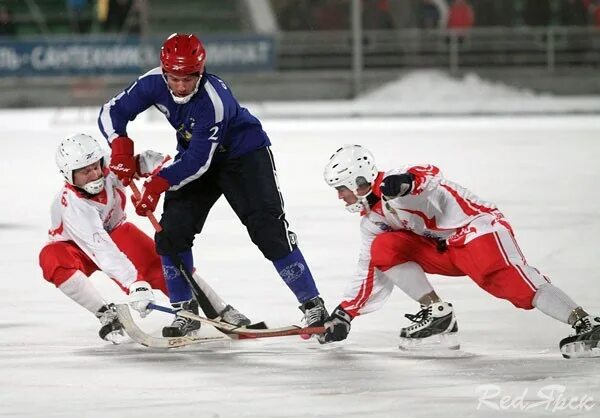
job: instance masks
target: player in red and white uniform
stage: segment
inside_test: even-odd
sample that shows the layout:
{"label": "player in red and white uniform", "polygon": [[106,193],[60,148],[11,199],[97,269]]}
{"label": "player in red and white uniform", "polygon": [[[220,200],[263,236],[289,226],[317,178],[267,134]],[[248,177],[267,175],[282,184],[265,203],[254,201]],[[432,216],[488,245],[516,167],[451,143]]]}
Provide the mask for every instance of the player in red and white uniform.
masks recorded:
{"label": "player in red and white uniform", "polygon": [[[97,316],[102,324],[99,334],[101,338],[115,342],[123,332],[113,307],[105,302],[87,276],[100,269],[116,282],[129,296],[130,305],[144,316],[149,312],[146,305],[154,300],[152,287],[168,294],[159,257],[156,252],[153,240],[126,219],[125,211],[126,197],[125,188],[115,175],[108,170],[104,151],[95,139],[85,134],[79,134],[63,139],[56,152],[56,162],[65,180],[65,184],[53,202],[51,209],[51,228],[49,232],[49,242],[40,252],[39,259],[44,278],[77,303]],[[201,278],[194,274],[195,279],[207,295],[217,312],[221,311],[223,320],[241,325],[249,324],[249,320],[230,306],[225,304]],[[136,156],[138,175],[144,177],[149,175],[166,160],[162,154],[151,151],[146,151]]]}
{"label": "player in red and white uniform", "polygon": [[527,263],[516,241],[510,224],[494,204],[484,201],[465,188],[444,178],[439,169],[431,165],[407,166],[385,172],[377,171],[373,156],[369,151],[358,145],[346,145],[334,153],[324,171],[325,182],[338,190],[338,197],[345,201],[348,211],[361,213],[362,246],[357,273],[348,287],[342,301],[327,321],[325,339],[329,341],[339,341],[347,338],[352,318],[379,309],[390,295],[395,284],[423,306],[417,315],[406,315],[414,324],[402,330],[400,336],[405,340],[422,340],[435,335],[456,333],[457,327],[452,305],[439,299],[424,273],[452,276],[468,276],[485,291],[522,309],[538,309],[548,315],[575,328],[577,335],[561,340],[561,350],[564,354],[578,344],[578,348],[584,348],[581,343],[587,338],[597,340],[600,333],[600,318],[592,317],[537,269]]}

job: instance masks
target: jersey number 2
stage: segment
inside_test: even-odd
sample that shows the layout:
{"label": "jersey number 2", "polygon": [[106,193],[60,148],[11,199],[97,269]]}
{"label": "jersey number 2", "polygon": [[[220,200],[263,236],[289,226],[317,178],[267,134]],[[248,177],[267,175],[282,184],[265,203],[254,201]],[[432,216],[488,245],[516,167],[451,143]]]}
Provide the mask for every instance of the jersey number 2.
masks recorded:
{"label": "jersey number 2", "polygon": [[210,127],[211,135],[208,139],[211,140],[218,141],[217,132],[218,134],[219,128],[218,126],[213,126],[211,129]]}

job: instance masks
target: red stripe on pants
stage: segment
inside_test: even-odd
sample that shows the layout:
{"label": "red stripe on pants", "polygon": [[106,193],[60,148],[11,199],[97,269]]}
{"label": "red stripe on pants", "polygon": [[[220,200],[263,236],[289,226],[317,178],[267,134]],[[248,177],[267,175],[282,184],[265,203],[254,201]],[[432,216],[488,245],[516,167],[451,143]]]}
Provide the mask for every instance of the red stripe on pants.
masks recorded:
{"label": "red stripe on pants", "polygon": [[435,241],[407,231],[397,231],[380,234],[376,237],[371,246],[371,262],[376,268],[385,271],[392,267],[409,261],[413,261],[420,265],[426,273],[450,276],[468,276],[483,289],[494,296],[507,300],[517,307],[525,309],[532,309],[532,300],[535,292],[527,278],[522,276],[518,266],[507,264],[507,259],[501,246],[492,233],[483,235],[474,239],[464,246],[451,246],[443,253],[439,252]]}

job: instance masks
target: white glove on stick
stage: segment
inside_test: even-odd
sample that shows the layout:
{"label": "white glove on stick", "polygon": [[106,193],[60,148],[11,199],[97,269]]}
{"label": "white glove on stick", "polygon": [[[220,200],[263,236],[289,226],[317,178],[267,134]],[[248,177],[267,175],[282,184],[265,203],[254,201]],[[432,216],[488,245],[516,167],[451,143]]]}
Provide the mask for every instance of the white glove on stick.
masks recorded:
{"label": "white glove on stick", "polygon": [[148,308],[148,304],[155,301],[154,295],[151,287],[147,282],[143,281],[136,281],[130,286],[129,291],[129,295],[128,302],[131,308],[139,312],[142,318],[146,317],[152,310]]}
{"label": "white glove on stick", "polygon": [[145,178],[149,177],[159,171],[171,158],[169,155],[165,155],[151,150],[147,150],[135,156],[136,162],[136,178],[144,177]]}

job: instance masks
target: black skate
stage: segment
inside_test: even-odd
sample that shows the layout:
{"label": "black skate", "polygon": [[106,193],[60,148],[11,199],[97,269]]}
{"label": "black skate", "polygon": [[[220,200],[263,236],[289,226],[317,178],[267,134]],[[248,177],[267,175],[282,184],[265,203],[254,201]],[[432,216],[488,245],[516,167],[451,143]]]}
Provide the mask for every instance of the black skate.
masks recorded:
{"label": "black skate", "polygon": [[[326,320],[329,315],[325,307],[323,300],[318,296],[302,304],[299,308],[304,314],[303,322],[305,323],[306,327],[316,327],[323,326]],[[324,334],[315,334],[317,339],[321,344],[325,344],[324,338]]]}
{"label": "black skate", "polygon": [[565,338],[560,341],[559,346],[562,356],[567,359],[578,358],[600,357],[600,317],[593,317],[589,315],[574,323],[575,334]]}
{"label": "black skate", "polygon": [[328,313],[321,298],[317,296],[301,305],[299,308],[304,314],[304,321],[307,327],[313,327],[324,326],[325,321],[328,316]]}
{"label": "black skate", "polygon": [[115,344],[119,344],[125,335],[124,332],[123,327],[119,320],[115,309],[115,305],[111,303],[111,304],[102,306],[96,314],[102,325],[99,331],[99,336],[104,340],[109,341]]}
{"label": "black skate", "polygon": [[444,302],[437,302],[421,309],[417,314],[406,314],[405,317],[414,323],[408,327],[402,328],[400,334],[400,344],[399,348],[406,350],[443,348],[450,349],[459,349],[460,345],[457,337],[458,327],[452,304]]}
{"label": "black skate", "polygon": [[[163,328],[162,333],[163,337],[180,337],[188,335],[193,332],[200,329],[201,323],[187,318],[176,316],[171,325]],[[172,304],[173,308],[189,311],[197,315],[199,313],[198,306],[198,302],[194,300],[177,303]]]}

